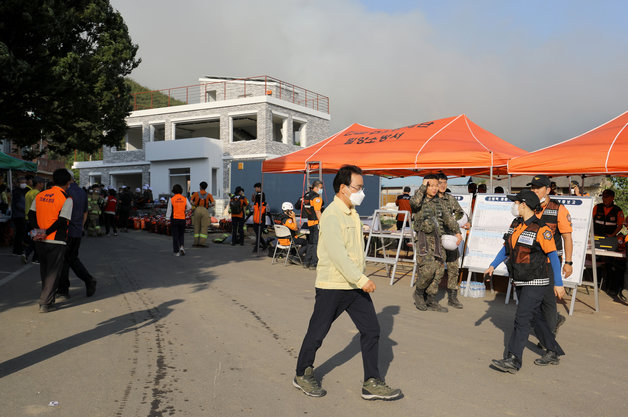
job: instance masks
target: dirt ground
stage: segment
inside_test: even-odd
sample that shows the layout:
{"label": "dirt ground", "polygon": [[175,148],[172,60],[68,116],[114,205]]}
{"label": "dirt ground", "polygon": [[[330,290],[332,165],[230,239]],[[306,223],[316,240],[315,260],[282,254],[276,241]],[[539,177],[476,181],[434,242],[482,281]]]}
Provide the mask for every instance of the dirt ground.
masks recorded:
{"label": "dirt ground", "polygon": [[[377,289],[373,297],[380,324],[380,369],[390,386],[401,388],[405,397],[395,402],[372,402],[361,400],[362,367],[358,333],[346,314],[337,319],[317,356],[315,372],[329,393],[323,398],[308,398],[292,386],[296,357],[313,308],[315,272],[295,265],[271,264],[270,258],[252,256],[250,241],[244,246],[213,244],[207,249],[189,248],[185,257],[172,256],[170,237],[132,230],[117,237],[84,239],[80,257],[98,281],[96,296],[86,299],[82,282],[73,277],[70,300],[61,302],[59,311],[39,315],[36,303],[40,290],[38,266],[21,267],[19,259],[2,253],[0,283],[0,416],[343,416],[354,415],[377,416],[626,416],[628,377],[628,306],[600,293],[600,312],[594,312],[593,294],[579,291],[574,313],[560,330],[558,340],[566,352],[559,366],[538,367],[532,361],[539,356],[534,336],[530,337],[520,373],[511,376],[489,368],[490,360],[501,357],[512,326],[516,305],[504,303],[504,295],[487,293],[484,298],[461,298],[465,308],[442,313],[417,311],[412,302],[409,276],[404,276],[390,287],[383,271],[369,264]],[[565,313],[567,304],[558,306]]]}

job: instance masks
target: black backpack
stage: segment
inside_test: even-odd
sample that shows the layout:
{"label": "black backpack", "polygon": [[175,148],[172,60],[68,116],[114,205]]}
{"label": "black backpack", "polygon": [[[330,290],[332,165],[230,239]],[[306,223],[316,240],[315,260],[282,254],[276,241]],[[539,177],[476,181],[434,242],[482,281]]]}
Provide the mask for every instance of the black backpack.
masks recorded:
{"label": "black backpack", "polygon": [[298,197],[300,198],[294,203],[294,208],[297,210],[301,210],[302,206],[302,197]]}
{"label": "black backpack", "polygon": [[242,214],[243,210],[242,204],[240,199],[237,195],[236,197],[232,197],[230,201],[230,208],[231,214]]}

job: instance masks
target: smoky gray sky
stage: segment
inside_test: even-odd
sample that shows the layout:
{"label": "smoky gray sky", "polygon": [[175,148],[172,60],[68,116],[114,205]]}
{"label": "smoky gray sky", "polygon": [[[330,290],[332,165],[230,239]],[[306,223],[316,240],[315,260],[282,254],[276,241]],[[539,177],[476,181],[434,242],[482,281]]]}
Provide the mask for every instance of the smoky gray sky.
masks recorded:
{"label": "smoky gray sky", "polygon": [[624,20],[628,10],[628,3],[617,1],[543,1],[512,2],[480,0],[473,1],[351,0],[178,0],[111,0],[112,4],[124,17],[134,42],[138,44],[142,62],[130,77],[153,90],[194,84],[204,75],[243,77],[269,75],[330,97],[332,133],[356,122],[377,128],[393,128],[465,113],[474,122],[513,144],[530,151],[567,139],[593,128],[628,110],[628,30]]}

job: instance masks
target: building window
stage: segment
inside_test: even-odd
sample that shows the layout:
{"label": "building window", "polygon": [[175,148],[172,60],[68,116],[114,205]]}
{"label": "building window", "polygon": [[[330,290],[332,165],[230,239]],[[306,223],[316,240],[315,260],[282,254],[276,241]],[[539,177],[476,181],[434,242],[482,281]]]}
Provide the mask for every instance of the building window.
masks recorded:
{"label": "building window", "polygon": [[218,193],[218,168],[212,168],[211,173],[212,171],[211,186],[211,193],[216,197],[221,197]]}
{"label": "building window", "polygon": [[151,124],[150,127],[150,141],[154,142],[159,141],[164,141],[165,139],[165,123],[158,123],[156,124]]}
{"label": "building window", "polygon": [[189,196],[190,194],[190,168],[175,168],[169,169],[170,187],[170,191],[175,184],[179,184],[182,187],[184,195]]}
{"label": "building window", "polygon": [[217,95],[216,90],[208,90],[210,91],[206,91],[206,102],[215,102],[217,99]]}
{"label": "building window", "polygon": [[232,142],[246,141],[255,140],[257,139],[257,114],[252,114],[248,115],[243,115],[235,116],[231,117],[231,138]]}
{"label": "building window", "polygon": [[286,142],[287,118],[274,114],[272,116],[272,140],[276,142],[280,142],[284,143]]}
{"label": "building window", "polygon": [[293,144],[299,146],[306,146],[306,124],[305,122],[293,120]]}
{"label": "building window", "polygon": [[220,139],[220,118],[215,118],[216,119],[199,120],[187,122],[177,122],[174,126],[175,136],[174,134],[175,139],[183,139],[203,137],[209,138]]}
{"label": "building window", "polygon": [[102,183],[102,176],[100,175],[89,175],[89,185],[100,184]]}
{"label": "building window", "polygon": [[128,127],[127,132],[125,139],[126,143],[126,147],[122,147],[122,149],[117,150],[125,150],[130,151],[143,149],[143,141],[142,126],[135,127]]}

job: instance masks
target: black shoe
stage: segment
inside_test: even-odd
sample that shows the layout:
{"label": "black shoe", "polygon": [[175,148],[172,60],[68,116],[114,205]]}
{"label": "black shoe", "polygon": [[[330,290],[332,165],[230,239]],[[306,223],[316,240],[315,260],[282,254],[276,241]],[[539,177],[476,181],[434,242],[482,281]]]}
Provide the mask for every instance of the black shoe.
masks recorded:
{"label": "black shoe", "polygon": [[56,305],[52,304],[48,305],[40,305],[39,308],[39,313],[48,313],[57,310],[57,309]]}
{"label": "black shoe", "polygon": [[309,264],[305,263],[303,263],[303,267],[304,269],[308,269],[309,268]]}
{"label": "black shoe", "polygon": [[93,279],[86,285],[86,296],[89,297],[93,296],[96,290],[96,287],[97,281]]}
{"label": "black shoe", "polygon": [[70,297],[69,292],[64,291],[62,292],[58,292],[55,294],[55,298],[62,300],[66,300],[70,299]]}
{"label": "black shoe", "polygon": [[553,351],[548,350],[541,358],[535,359],[534,364],[535,362],[535,365],[543,366],[552,365],[558,365],[560,360],[557,353]]}
{"label": "black shoe", "polygon": [[507,372],[513,374],[514,374],[520,369],[521,365],[521,361],[513,354],[509,354],[507,358],[499,360],[492,360],[492,365],[497,369],[503,372]]}
{"label": "black shoe", "polygon": [[557,335],[559,328],[565,323],[566,319],[567,318],[559,313],[558,314],[558,315],[556,327],[554,333],[554,335]]}

